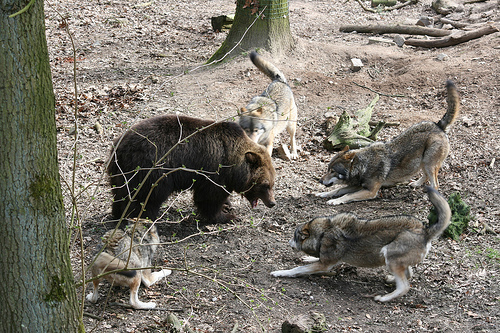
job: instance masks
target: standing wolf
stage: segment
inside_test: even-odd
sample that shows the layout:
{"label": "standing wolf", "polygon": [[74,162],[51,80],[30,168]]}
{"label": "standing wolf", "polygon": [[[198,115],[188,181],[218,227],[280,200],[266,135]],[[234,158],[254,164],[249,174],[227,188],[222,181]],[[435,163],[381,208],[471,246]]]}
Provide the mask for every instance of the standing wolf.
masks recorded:
{"label": "standing wolf", "polygon": [[295,160],[298,156],[295,136],[297,121],[297,109],[292,91],[283,73],[271,63],[270,63],[254,51],[250,53],[250,59],[256,67],[273,81],[261,95],[253,97],[246,107],[241,109],[240,119],[239,124],[253,141],[265,146],[270,156],[272,155],[273,143],[275,136],[282,132],[286,128],[290,136],[290,140],[291,158]]}
{"label": "standing wolf", "polygon": [[327,174],[320,179],[324,185],[342,184],[347,186],[328,192],[323,192],[315,194],[322,198],[333,197],[338,197],[327,202],[327,204],[334,205],[356,201],[366,200],[375,198],[380,188],[384,186],[392,186],[407,181],[422,169],[424,175],[416,181],[409,184],[413,186],[422,186],[428,179],[433,188],[438,189],[439,184],[437,174],[450,150],[449,140],[446,131],[458,117],[459,111],[459,97],[456,87],[451,81],[447,81],[447,98],[448,108],[441,120],[436,123],[428,121],[424,121],[414,125],[387,143],[376,142],[367,147],[355,150],[351,150],[347,147],[333,157],[328,166]]}

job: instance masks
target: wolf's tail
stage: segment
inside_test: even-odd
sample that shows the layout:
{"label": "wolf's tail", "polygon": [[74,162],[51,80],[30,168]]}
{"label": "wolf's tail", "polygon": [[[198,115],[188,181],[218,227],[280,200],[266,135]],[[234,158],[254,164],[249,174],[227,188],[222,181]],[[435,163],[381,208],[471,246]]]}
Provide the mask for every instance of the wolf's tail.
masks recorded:
{"label": "wolf's tail", "polygon": [[452,125],[454,121],[458,118],[460,105],[459,95],[455,86],[452,81],[448,80],[446,83],[447,93],[447,102],[448,106],[447,111],[441,120],[436,124],[444,131],[450,126]]}
{"label": "wolf's tail", "polygon": [[427,193],[431,202],[434,206],[436,210],[437,214],[437,222],[426,229],[427,237],[428,241],[438,238],[450,224],[451,215],[451,211],[447,201],[437,190],[429,186],[426,186]]}
{"label": "wolf's tail", "polygon": [[253,51],[250,54],[250,58],[254,65],[262,72],[274,81],[277,80],[287,84],[287,81],[284,75],[278,68],[258,54],[257,52]]}

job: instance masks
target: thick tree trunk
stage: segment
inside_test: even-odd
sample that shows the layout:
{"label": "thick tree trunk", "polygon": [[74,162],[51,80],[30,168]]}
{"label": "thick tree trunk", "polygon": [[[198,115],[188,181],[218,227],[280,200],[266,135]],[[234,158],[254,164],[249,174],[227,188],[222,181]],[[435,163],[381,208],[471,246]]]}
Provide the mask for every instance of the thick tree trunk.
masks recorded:
{"label": "thick tree trunk", "polygon": [[[262,48],[267,50],[272,53],[277,54],[288,51],[292,48],[294,43],[290,29],[288,0],[260,0],[258,8],[245,5],[251,2],[247,0],[237,0],[237,6],[233,24],[229,33],[226,39],[216,53],[209,59],[209,63],[215,61],[226,59],[247,51],[258,48]],[[256,17],[263,11],[263,15],[255,21]]]}
{"label": "thick tree trunk", "polygon": [[67,231],[57,161],[55,106],[45,33],[43,1],[35,1],[28,10],[12,18],[7,17],[21,9],[29,3],[22,0],[0,0],[0,203],[0,332],[73,332],[84,331],[78,312],[78,305],[70,262]]}

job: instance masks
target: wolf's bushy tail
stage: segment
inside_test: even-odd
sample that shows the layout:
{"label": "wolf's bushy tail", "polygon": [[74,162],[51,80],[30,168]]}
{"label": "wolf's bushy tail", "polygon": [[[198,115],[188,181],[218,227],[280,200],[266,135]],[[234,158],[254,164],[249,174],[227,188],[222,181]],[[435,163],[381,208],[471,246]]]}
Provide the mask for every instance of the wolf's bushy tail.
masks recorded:
{"label": "wolf's bushy tail", "polygon": [[250,54],[250,58],[254,65],[262,72],[274,81],[274,80],[278,80],[284,83],[288,83],[283,73],[275,66],[270,62],[265,59],[256,52],[252,51]]}
{"label": "wolf's bushy tail", "polygon": [[455,85],[452,81],[448,80],[446,83],[447,93],[447,105],[448,103],[447,111],[440,121],[436,124],[444,131],[450,126],[452,125],[454,121],[458,118],[460,105],[460,101],[458,92]]}
{"label": "wolf's bushy tail", "polygon": [[429,226],[426,230],[427,236],[427,240],[430,241],[439,237],[450,224],[451,216],[451,210],[447,201],[437,190],[429,186],[426,186],[427,193],[431,202],[434,206],[436,210],[437,220],[435,224]]}

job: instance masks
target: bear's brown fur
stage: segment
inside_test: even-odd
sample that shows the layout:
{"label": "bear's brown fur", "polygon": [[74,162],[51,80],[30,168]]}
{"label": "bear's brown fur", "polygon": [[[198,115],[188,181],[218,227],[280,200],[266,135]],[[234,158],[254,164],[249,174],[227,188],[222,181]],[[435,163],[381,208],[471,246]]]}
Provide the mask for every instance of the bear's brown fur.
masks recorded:
{"label": "bear's brown fur", "polygon": [[235,218],[225,208],[229,203],[228,197],[232,191],[243,194],[254,208],[260,198],[268,208],[275,205],[273,189],[275,173],[270,157],[264,148],[250,140],[238,124],[231,122],[216,122],[183,116],[171,115],[162,115],[145,120],[135,125],[120,138],[114,141],[115,152],[112,152],[108,169],[114,197],[112,213],[115,218],[139,216],[142,206],[143,210],[141,217],[153,219],[157,217],[162,203],[175,191],[192,189],[194,201],[200,215],[210,222],[223,223]]}

